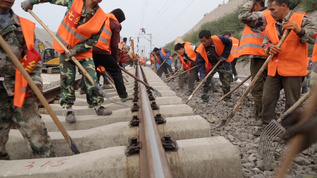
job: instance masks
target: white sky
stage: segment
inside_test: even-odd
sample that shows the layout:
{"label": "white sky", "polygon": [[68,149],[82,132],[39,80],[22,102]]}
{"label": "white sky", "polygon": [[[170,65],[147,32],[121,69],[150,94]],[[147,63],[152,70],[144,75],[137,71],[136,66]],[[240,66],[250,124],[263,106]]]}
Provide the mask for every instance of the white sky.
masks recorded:
{"label": "white sky", "polygon": [[[229,0],[103,0],[99,5],[106,13],[116,8],[120,8],[125,12],[126,20],[122,24],[121,37],[132,37],[135,42],[135,49],[141,56],[145,56],[155,47],[159,48],[172,41],[178,36],[182,36],[201,20],[205,14],[210,12],[224,2]],[[33,12],[53,31],[57,31],[59,25],[66,11],[66,7],[54,5],[49,3],[35,5],[33,8]],[[29,19],[35,22],[38,27],[42,28],[38,22],[29,14],[21,9],[20,5],[23,0],[16,0],[13,8],[14,12],[21,16]],[[150,49],[150,35],[142,35],[140,28],[145,28],[146,34],[152,34],[152,49]],[[144,49],[145,52],[142,54],[140,49]],[[138,42],[137,37],[140,37]]]}

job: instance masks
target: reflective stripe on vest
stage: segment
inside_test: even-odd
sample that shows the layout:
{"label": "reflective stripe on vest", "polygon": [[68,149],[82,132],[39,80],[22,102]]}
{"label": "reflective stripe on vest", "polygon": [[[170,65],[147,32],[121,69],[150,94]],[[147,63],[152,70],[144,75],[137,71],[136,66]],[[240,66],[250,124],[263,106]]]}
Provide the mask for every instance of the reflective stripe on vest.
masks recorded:
{"label": "reflective stripe on vest", "polygon": [[[195,51],[191,48],[191,43],[189,42],[185,42],[184,45],[185,52],[189,58],[193,61],[196,61],[196,55],[197,55]],[[183,68],[186,70],[190,69],[192,65],[193,64],[189,62],[188,65],[184,60],[184,59],[182,55],[178,54],[180,61],[183,64]],[[189,70],[188,73],[190,72]]]}
{"label": "reflective stripe on vest", "polygon": [[238,55],[239,51],[239,40],[233,37],[228,37],[232,40],[232,44],[231,55],[232,55],[234,59],[239,57],[239,53]]}
{"label": "reflective stripe on vest", "polygon": [[99,48],[108,51],[111,55],[111,49],[110,49],[112,33],[110,26],[110,19],[112,19],[118,21],[116,17],[111,13],[107,13],[107,18],[105,22],[105,24],[98,40],[97,44],[95,46]]}
{"label": "reflective stripe on vest", "polygon": [[[99,8],[92,18],[84,24],[78,26],[74,26],[75,23],[76,25],[81,17],[81,12],[83,8],[84,4],[83,0],[74,0],[72,5],[67,14],[63,19],[58,29],[56,36],[63,44],[66,48],[70,49],[78,44],[91,38],[92,34],[97,34],[100,30],[106,18],[105,14],[101,8]],[[91,58],[92,56],[92,49],[74,56],[78,59]],[[53,46],[56,51],[60,53],[65,53],[64,49],[58,44],[56,40],[53,40]],[[74,13],[79,17],[70,18]]]}
{"label": "reflective stripe on vest", "polygon": [[[279,75],[288,77],[289,76],[305,76],[307,67],[308,47],[308,43],[301,43],[299,39],[297,34],[292,30],[281,46],[282,51],[275,55],[268,65],[268,75],[275,76],[277,71]],[[271,43],[276,44],[280,41],[277,32],[275,22],[268,24],[267,28],[267,35]],[[297,23],[299,27],[301,26],[305,13],[293,13],[292,18],[291,16],[290,21],[293,21]]]}
{"label": "reflective stripe on vest", "polygon": [[[207,55],[205,48],[201,43],[198,48],[196,50],[203,58],[205,61],[205,72],[207,73],[211,70],[212,66],[209,61]],[[219,37],[215,35],[211,36],[212,41],[215,46],[217,55],[220,56],[222,55],[225,47],[225,45],[224,45]],[[230,54],[226,61],[229,60],[231,62],[233,59],[232,55]]]}
{"label": "reflective stripe on vest", "polygon": [[[317,62],[317,36],[315,42],[315,43],[312,56],[312,62]],[[317,34],[315,35],[316,37],[317,35]]]}
{"label": "reflective stripe on vest", "polygon": [[[254,55],[267,57],[268,56],[264,51],[262,47],[262,43],[265,36],[266,32],[264,31],[260,33],[256,33],[251,30],[249,26],[245,25],[245,28],[240,40],[239,52],[238,54],[239,56],[246,55]],[[269,10],[268,10],[263,11],[263,12],[265,16],[267,23],[268,24],[275,21],[271,15]]]}

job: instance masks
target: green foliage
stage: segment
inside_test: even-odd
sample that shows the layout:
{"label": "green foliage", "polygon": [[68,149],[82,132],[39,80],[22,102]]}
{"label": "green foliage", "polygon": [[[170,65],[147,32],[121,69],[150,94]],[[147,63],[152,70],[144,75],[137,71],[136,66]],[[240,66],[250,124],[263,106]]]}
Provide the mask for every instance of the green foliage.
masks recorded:
{"label": "green foliage", "polygon": [[288,8],[293,9],[303,0],[290,0],[290,7]]}
{"label": "green foliage", "polygon": [[306,11],[306,12],[310,12],[316,10],[317,10],[317,0],[302,0],[302,3]]}

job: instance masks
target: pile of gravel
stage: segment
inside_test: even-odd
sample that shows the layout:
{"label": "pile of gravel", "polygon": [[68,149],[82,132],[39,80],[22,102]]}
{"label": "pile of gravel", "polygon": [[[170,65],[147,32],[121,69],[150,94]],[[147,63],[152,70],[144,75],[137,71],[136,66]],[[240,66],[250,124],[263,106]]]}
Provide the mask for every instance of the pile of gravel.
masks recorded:
{"label": "pile of gravel", "polygon": [[[223,119],[227,118],[228,114],[232,111],[233,107],[229,107],[222,103],[216,104],[218,100],[222,97],[222,92],[219,79],[216,79],[218,87],[218,92],[211,92],[210,94],[211,98],[208,104],[203,103],[201,99],[200,100],[201,91],[197,92],[188,104],[188,105],[192,107],[195,114],[199,114],[209,121],[215,121],[214,123],[210,123],[211,127],[211,136],[222,136],[226,138],[241,151],[241,161],[244,177],[248,177],[260,178],[271,177],[273,174],[273,169],[278,165],[279,161],[278,161],[283,152],[285,143],[282,140],[282,144],[274,143],[280,145],[274,154],[275,160],[270,165],[271,168],[264,168],[263,161],[258,151],[260,137],[255,134],[264,128],[256,124],[258,120],[253,117],[253,103],[251,95],[249,94],[245,101],[240,107],[234,118],[228,124],[221,128],[215,129],[216,123]],[[317,146],[314,145],[295,158],[295,163],[288,177],[302,177],[305,175],[312,175],[317,176]],[[185,96],[187,86],[182,90],[177,90],[177,80],[168,83],[167,85],[176,92],[177,96],[181,97],[185,103],[187,100],[188,96]],[[234,104],[238,101],[245,90],[247,86],[241,86],[238,90],[233,93],[231,97]],[[277,105],[276,113],[282,114],[284,109],[284,103],[285,99],[282,91],[281,93],[281,97]],[[245,67],[239,67],[238,72],[243,70],[248,71]],[[232,89],[238,84],[234,81],[231,86]],[[194,84],[197,86],[198,82]]]}

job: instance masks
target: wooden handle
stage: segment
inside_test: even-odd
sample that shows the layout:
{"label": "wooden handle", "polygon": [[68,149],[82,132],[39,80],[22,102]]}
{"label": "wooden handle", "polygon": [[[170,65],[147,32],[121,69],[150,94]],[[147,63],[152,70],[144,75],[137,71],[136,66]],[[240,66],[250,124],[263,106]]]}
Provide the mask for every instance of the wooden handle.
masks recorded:
{"label": "wooden handle", "polygon": [[24,68],[16,56],[7,44],[1,35],[0,36],[0,43],[5,52],[6,52],[14,64],[16,66],[27,81],[29,85],[36,95],[49,114],[60,131],[64,137],[70,147],[71,148],[75,147],[74,146],[71,139],[68,134],[66,130],[61,123],[55,114],[47,101],[30,76]]}
{"label": "wooden handle", "polygon": [[[57,37],[36,15],[37,14],[34,14],[32,10],[29,9],[28,11],[41,25],[56,41],[63,49],[65,52],[69,52],[69,51],[66,47]],[[91,83],[95,85],[95,83],[92,78],[89,74],[82,66],[74,56],[70,58],[72,59],[72,60],[76,65],[82,72],[85,77],[87,77],[87,78]]]}
{"label": "wooden handle", "polygon": [[238,85],[233,89],[220,98],[218,102],[222,101],[222,100],[228,96],[236,90],[242,85],[250,78],[251,78],[251,75],[250,75],[245,79]]}

